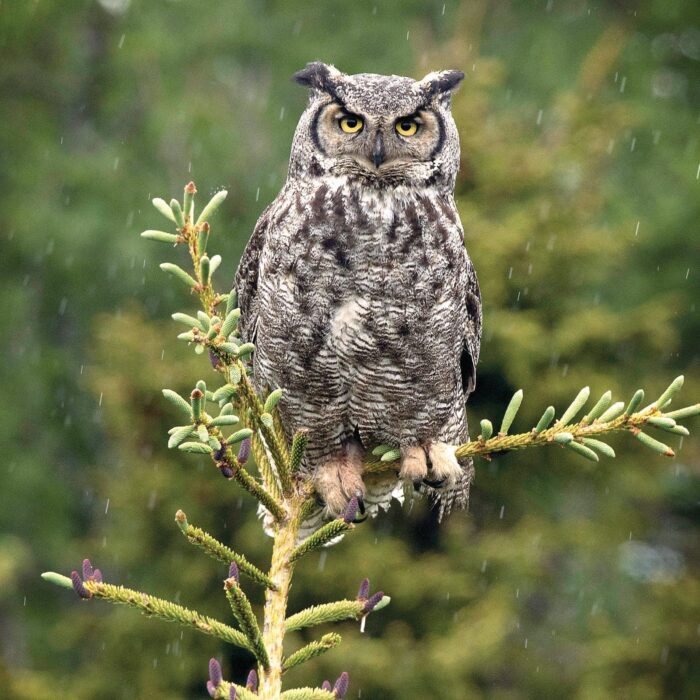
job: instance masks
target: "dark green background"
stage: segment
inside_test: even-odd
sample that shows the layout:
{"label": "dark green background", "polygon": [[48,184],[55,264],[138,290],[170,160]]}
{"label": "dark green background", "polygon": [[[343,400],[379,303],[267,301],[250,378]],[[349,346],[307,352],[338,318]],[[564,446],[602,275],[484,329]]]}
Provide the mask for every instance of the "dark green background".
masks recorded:
{"label": "dark green background", "polygon": [[[224,255],[219,281],[226,288],[253,223],[283,182],[292,132],[306,96],[288,77],[311,59],[331,61],[344,70],[422,75],[435,68],[462,68],[468,75],[453,104],[464,150],[457,200],[484,296],[485,330],[477,391],[469,405],[473,427],[485,415],[496,421],[514,389],[525,388],[525,401],[515,428],[527,429],[549,402],[562,410],[580,387],[589,383],[596,396],[611,387],[623,399],[641,385],[655,395],[678,373],[686,373],[685,402],[700,398],[699,318],[700,260],[700,6],[690,1],[594,2],[575,1],[204,2],[30,1],[0,3],[0,129],[2,400],[0,411],[0,695],[12,698],[205,698],[206,660],[219,654],[227,677],[244,678],[250,658],[211,639],[95,601],[87,603],[38,579],[44,569],[68,572],[89,555],[110,580],[171,598],[228,620],[220,568],[184,542],[172,520],[177,508],[263,566],[271,548],[255,520],[253,504],[198,458],[167,452],[164,433],[176,419],[159,394],[163,385],[184,390],[199,376],[210,378],[206,364],[177,343],[169,314],[192,303],[156,265],[181,253],[139,238],[138,231],[163,225],[149,198],[177,196],[187,179],[196,179],[201,199],[223,186],[231,193],[218,215],[210,248]],[[289,674],[289,685],[315,684],[349,670],[352,697],[373,698],[691,698],[700,692],[699,436],[685,438],[674,461],[657,456],[626,435],[612,439],[619,458],[592,465],[555,447],[479,462],[469,514],[456,513],[440,529],[426,507],[394,511],[298,567],[291,608],[353,595],[363,575],[392,595],[392,606],[370,618],[364,637],[353,624],[340,625],[344,646]]]}

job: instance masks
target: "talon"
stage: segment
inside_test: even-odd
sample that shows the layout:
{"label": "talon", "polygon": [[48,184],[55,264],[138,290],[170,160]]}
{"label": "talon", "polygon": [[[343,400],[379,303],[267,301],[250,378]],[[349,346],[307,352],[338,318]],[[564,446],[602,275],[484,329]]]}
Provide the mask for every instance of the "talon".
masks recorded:
{"label": "talon", "polygon": [[359,512],[361,515],[365,515],[366,511],[364,500],[362,494],[358,493],[356,496]]}
{"label": "talon", "polygon": [[353,524],[358,524],[363,522],[368,519],[368,515],[365,513],[365,514],[360,516],[356,516],[353,520]]}
{"label": "talon", "polygon": [[435,480],[423,479],[423,483],[433,488],[439,488],[444,484],[447,479],[447,477],[437,480]]}

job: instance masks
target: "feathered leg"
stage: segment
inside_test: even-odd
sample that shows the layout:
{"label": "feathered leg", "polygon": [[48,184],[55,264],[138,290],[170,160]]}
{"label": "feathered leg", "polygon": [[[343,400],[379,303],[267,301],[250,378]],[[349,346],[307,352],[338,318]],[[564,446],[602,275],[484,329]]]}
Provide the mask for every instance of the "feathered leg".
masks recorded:
{"label": "feathered leg", "polygon": [[349,501],[356,496],[361,502],[365,494],[365,487],[362,477],[363,467],[362,463],[363,453],[361,446],[355,441],[350,441],[345,444],[340,452],[324,461],[316,470],[314,476],[314,485],[318,494],[325,504],[328,517],[338,517],[344,512]]}

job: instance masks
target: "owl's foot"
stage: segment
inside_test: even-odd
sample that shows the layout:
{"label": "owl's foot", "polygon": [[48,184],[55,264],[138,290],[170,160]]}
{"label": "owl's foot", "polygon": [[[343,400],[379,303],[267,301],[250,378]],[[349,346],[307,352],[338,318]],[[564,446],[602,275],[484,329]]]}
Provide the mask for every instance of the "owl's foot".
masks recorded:
{"label": "owl's foot", "polygon": [[364,503],[365,487],[362,477],[362,452],[359,446],[352,443],[344,448],[343,452],[327,460],[316,471],[314,478],[314,485],[318,494],[325,504],[327,515],[332,518],[339,517],[344,513],[349,502],[353,497],[357,497],[360,514],[364,514]]}
{"label": "owl's foot", "polygon": [[425,450],[420,445],[401,448],[401,465],[399,473],[399,478],[403,480],[410,481],[414,484],[419,484],[428,476],[428,469]]}
{"label": "owl's foot", "polygon": [[427,447],[429,464],[428,477],[423,480],[427,485],[436,488],[451,488],[458,480],[462,474],[462,470],[456,457],[456,446],[441,442],[434,442]]}

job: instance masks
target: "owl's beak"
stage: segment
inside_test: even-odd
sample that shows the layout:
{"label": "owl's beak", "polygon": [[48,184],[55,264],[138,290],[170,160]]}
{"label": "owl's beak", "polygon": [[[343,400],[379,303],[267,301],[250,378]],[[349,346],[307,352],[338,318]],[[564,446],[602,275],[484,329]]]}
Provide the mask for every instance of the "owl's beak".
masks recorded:
{"label": "owl's beak", "polygon": [[373,148],[372,155],[372,160],[376,168],[378,168],[385,158],[385,153],[383,137],[380,131],[376,136]]}

